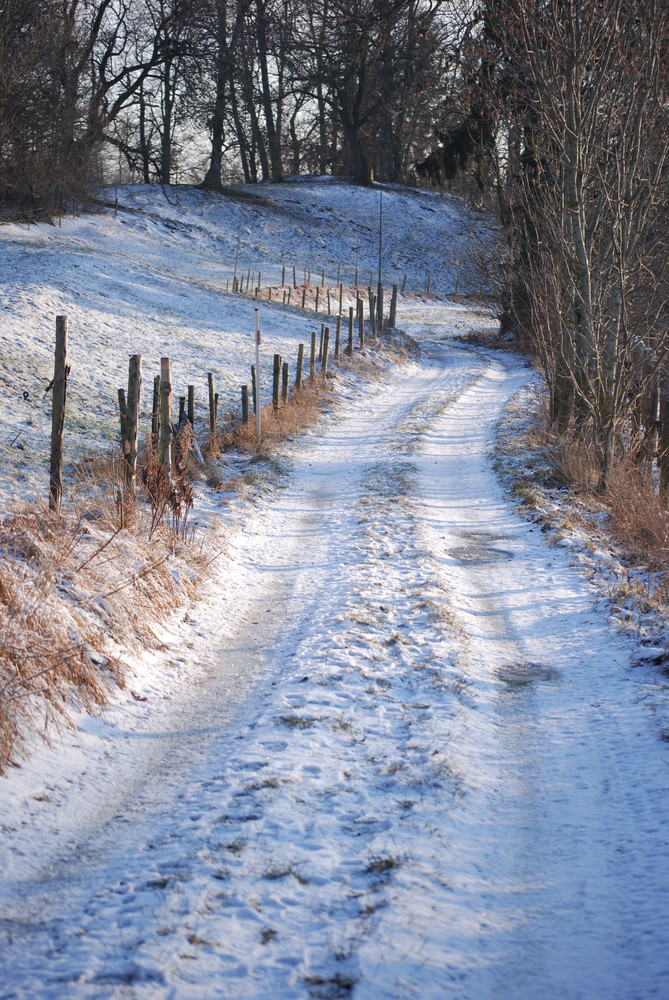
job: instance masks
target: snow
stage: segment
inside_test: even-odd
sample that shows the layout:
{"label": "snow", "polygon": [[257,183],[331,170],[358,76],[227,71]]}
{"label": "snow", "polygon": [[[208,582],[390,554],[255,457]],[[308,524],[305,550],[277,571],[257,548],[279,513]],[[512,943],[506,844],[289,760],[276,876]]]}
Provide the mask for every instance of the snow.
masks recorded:
{"label": "snow", "polygon": [[[219,509],[222,554],[210,590],[162,631],[163,650],[136,659],[129,687],[96,718],[84,717],[51,748],[38,748],[0,784],[3,863],[0,879],[0,998],[397,997],[640,998],[669,995],[669,814],[667,742],[662,742],[659,674],[650,681],[634,638],[616,630],[591,583],[572,564],[571,554],[514,511],[493,471],[489,455],[504,407],[535,383],[533,373],[513,356],[459,343],[453,335],[495,325],[487,313],[455,304],[404,302],[401,325],[421,343],[422,353],[370,381],[340,374],[338,399],[315,429],[282,449],[282,481],[254,498]],[[137,259],[136,281],[184,266],[184,365],[196,370],[197,336],[204,366],[214,337],[240,375],[252,305],[194,288],[193,275],[218,281],[191,213],[176,242],[157,245],[164,210],[133,216],[133,236],[114,237],[117,219],[83,219],[50,234],[20,231],[29,247],[54,237],[42,260],[52,276],[29,294],[53,308],[66,275],[60,240],[87,239],[82,265],[123,284],[123,301],[108,323],[138,330],[158,358],[160,328],[143,298],[125,297]],[[374,193],[311,181],[261,191],[304,222],[298,238],[317,240],[305,230],[311,213],[371,218]],[[394,260],[423,215],[453,231],[454,209],[397,192],[404,200]],[[310,321],[285,309],[263,307],[263,326],[283,349],[304,335]],[[291,222],[257,240],[264,270],[275,266]],[[79,309],[104,336],[100,310],[87,281],[81,283]],[[85,350],[89,385],[109,367],[91,334]],[[17,330],[26,290],[9,285],[9,326]],[[313,223],[331,260],[344,239]],[[234,206],[224,235],[233,251],[239,217]],[[426,226],[421,237],[431,253],[440,235]],[[215,322],[204,332],[198,325],[218,301]],[[153,196],[141,191],[123,194],[145,207]],[[140,225],[155,229],[139,255]],[[115,424],[111,401],[100,424]],[[159,293],[174,304],[167,280]]]}

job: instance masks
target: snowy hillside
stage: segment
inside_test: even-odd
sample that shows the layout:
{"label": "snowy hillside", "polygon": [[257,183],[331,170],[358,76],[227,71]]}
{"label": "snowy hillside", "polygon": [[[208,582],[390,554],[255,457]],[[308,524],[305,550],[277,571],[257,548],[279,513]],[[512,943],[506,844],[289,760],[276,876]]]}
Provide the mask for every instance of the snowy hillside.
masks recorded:
{"label": "snowy hillside", "polygon": [[[263,284],[280,284],[284,265],[291,284],[294,265],[299,285],[310,268],[312,285],[320,284],[323,267],[334,298],[337,273],[348,290],[344,312],[350,303],[357,259],[360,286],[378,282],[379,192],[336,181],[301,181],[214,196],[193,189],[127,188],[119,191],[119,211],[62,220],[62,226],[0,226],[0,302],[2,308],[0,398],[4,473],[0,487],[0,506],[13,497],[46,491],[51,401],[43,395],[52,377],[55,315],[63,313],[69,316],[69,379],[65,445],[66,461],[84,453],[115,446],[118,438],[117,389],[127,384],[128,355],[143,355],[143,410],[150,413],[152,378],[159,373],[161,355],[172,357],[175,397],[185,393],[187,384],[196,385],[196,421],[206,419],[208,370],[215,373],[221,413],[229,406],[239,407],[240,385],[249,381],[253,350],[254,300],[225,294],[235,273],[261,272]],[[481,291],[485,281],[467,261],[473,243],[478,246],[483,220],[452,199],[405,189],[383,190],[382,277],[387,286],[405,281],[408,292],[423,292],[430,273],[431,291],[444,296],[458,286],[460,292]],[[273,352],[278,351],[293,365],[299,341],[308,341],[311,328],[319,328],[323,316],[308,317],[298,309],[262,304],[261,321],[264,337],[261,378],[267,398]]]}

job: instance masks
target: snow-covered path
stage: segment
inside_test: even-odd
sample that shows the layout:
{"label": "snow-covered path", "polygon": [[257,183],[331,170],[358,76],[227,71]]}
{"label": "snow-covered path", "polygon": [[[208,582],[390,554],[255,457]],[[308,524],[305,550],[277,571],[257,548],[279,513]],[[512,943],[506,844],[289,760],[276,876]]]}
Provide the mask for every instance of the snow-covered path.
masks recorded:
{"label": "snow-covered path", "polygon": [[[629,667],[630,649],[613,633],[565,555],[509,508],[488,464],[487,449],[503,406],[529,375],[513,361],[456,346],[416,317],[413,332],[424,342],[423,362],[409,364],[362,396],[352,395],[293,458],[288,483],[229,534],[219,593],[196,608],[189,623],[191,654],[207,665],[169,704],[150,706],[121,739],[109,739],[104,762],[87,757],[88,775],[66,794],[53,778],[53,807],[34,807],[33,819],[4,818],[8,860],[0,882],[0,997],[569,997],[668,996],[669,833],[668,760]],[[78,817],[86,821],[74,846]],[[100,794],[100,777],[114,785]]]}

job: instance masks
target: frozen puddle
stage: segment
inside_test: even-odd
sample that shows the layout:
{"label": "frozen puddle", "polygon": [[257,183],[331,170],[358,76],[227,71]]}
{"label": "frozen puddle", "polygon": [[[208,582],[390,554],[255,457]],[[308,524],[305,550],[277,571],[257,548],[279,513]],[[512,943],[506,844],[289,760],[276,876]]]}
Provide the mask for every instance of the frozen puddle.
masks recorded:
{"label": "frozen puddle", "polygon": [[[630,649],[612,631],[561,551],[552,548],[506,504],[485,457],[502,406],[528,376],[512,362],[451,345],[415,310],[416,333],[429,328],[431,346],[422,365],[411,364],[354,398],[292,454],[293,470],[280,494],[258,504],[229,536],[218,595],[194,609],[189,635],[209,667],[165,705],[146,709],[145,722],[86,756],[86,771],[69,790],[53,776],[51,806],[30,796],[3,816],[8,863],[0,883],[0,998],[358,997],[363,998],[642,998],[669,995],[669,810],[667,753],[629,667]],[[71,839],[79,813],[88,817],[78,841]],[[88,805],[104,787],[98,818]]]}

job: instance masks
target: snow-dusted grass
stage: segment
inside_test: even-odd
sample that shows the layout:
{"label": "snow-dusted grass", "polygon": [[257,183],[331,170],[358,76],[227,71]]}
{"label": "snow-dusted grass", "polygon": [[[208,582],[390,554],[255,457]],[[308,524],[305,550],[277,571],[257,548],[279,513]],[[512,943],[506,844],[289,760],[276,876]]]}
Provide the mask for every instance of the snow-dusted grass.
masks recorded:
{"label": "snow-dusted grass", "polygon": [[[515,514],[488,461],[499,420],[509,399],[526,412],[541,390],[530,371],[511,356],[455,340],[459,335],[492,333],[496,317],[467,303],[422,303],[416,298],[402,302],[401,324],[420,343],[422,355],[399,366],[381,364],[374,380],[342,366],[323,414],[303,436],[290,435],[269,455],[226,455],[220,478],[248,477],[243,500],[198,484],[195,520],[218,518],[222,546],[206,588],[159,629],[160,647],[134,656],[128,684],[98,717],[79,715],[77,732],[63,732],[57,752],[39,749],[0,784],[3,847],[0,982],[6,995],[24,998],[371,997],[639,997],[665,994],[669,977],[666,926],[669,808],[666,793],[666,684],[649,663],[635,671],[640,646],[608,625],[608,607],[571,564],[570,551]],[[351,230],[328,225],[334,214],[363,206],[373,235],[374,193],[309,182],[264,190],[250,202],[270,225],[256,248],[269,274],[273,246],[300,224],[310,253],[319,234],[341,253]],[[133,215],[145,227],[146,256],[169,271],[177,233],[187,311],[196,316],[196,282],[209,304],[218,233],[199,230],[196,218],[176,213],[170,229]],[[398,223],[433,261],[442,238],[459,239],[447,202],[404,192]],[[285,357],[306,331],[288,329],[300,316],[263,303],[264,366],[278,341]],[[225,341],[246,374],[251,337],[236,345],[224,328],[209,336],[202,313],[203,349]],[[269,199],[284,199],[284,210],[262,215]],[[152,334],[138,296],[138,328]],[[225,237],[233,251],[237,228],[228,224]]]}

